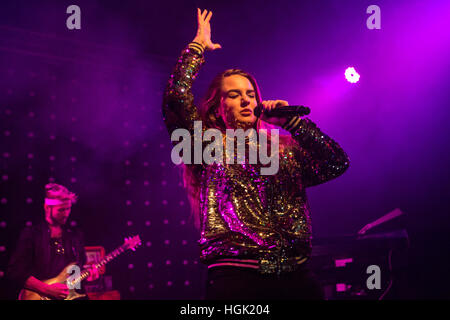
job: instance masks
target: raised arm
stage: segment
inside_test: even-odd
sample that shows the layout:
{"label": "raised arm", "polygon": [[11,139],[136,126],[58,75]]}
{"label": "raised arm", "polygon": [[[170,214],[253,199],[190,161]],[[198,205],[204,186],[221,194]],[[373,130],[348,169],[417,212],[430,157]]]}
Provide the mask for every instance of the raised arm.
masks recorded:
{"label": "raised arm", "polygon": [[311,186],[319,184],[335,178],[343,174],[349,166],[349,158],[345,152],[338,143],[325,134],[308,118],[301,118],[297,116],[291,119],[283,125],[283,129],[290,131],[292,136],[298,143],[299,147],[297,156],[302,165],[302,173],[303,181],[305,186]]}
{"label": "raised arm", "polygon": [[218,44],[212,43],[210,21],[213,13],[204,9],[203,13],[197,8],[197,15],[198,27],[196,36],[193,41],[183,50],[171,75],[164,93],[162,111],[165,122],[170,135],[176,128],[183,128],[193,132],[194,121],[201,120],[197,109],[193,102],[194,98],[191,90],[193,82],[195,79],[201,66],[204,62],[204,50],[214,50],[222,47]]}

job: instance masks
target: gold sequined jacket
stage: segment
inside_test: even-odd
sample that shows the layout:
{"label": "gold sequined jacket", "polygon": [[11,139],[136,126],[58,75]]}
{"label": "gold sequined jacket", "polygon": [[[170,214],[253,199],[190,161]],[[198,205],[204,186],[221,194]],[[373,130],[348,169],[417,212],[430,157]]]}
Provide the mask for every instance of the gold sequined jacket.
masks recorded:
{"label": "gold sequined jacket", "polygon": [[[200,195],[200,221],[201,235],[199,240],[201,261],[209,265],[222,261],[255,261],[261,273],[268,273],[290,271],[310,257],[312,239],[310,211],[307,199],[305,188],[336,178],[345,172],[349,165],[349,158],[339,145],[324,133],[308,118],[294,117],[282,127],[290,132],[293,144],[279,149],[279,169],[276,175],[261,175],[258,165],[240,164],[199,164],[200,169],[196,171],[201,182]],[[201,120],[191,89],[200,68],[205,61],[203,54],[187,46],[182,52],[170,77],[164,94],[162,110],[164,120],[170,135],[179,127],[194,133],[194,121]]]}

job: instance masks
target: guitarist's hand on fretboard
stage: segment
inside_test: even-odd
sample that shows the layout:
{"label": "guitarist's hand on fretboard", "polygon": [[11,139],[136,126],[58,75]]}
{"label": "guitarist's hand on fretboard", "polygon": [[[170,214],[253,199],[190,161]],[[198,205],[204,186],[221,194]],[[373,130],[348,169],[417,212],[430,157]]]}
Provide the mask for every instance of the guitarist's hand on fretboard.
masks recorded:
{"label": "guitarist's hand on fretboard", "polygon": [[84,268],[88,269],[90,274],[90,276],[85,280],[89,281],[93,281],[98,279],[100,275],[99,276],[99,271],[97,267],[94,265],[85,265]]}

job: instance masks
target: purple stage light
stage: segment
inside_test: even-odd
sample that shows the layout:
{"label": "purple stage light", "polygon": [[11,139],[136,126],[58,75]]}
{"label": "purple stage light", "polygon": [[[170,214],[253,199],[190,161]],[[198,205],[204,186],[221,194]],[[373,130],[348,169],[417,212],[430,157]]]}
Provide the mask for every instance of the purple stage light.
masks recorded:
{"label": "purple stage light", "polygon": [[349,81],[351,83],[355,83],[359,81],[360,77],[360,76],[353,67],[350,67],[345,70],[345,76],[348,82]]}

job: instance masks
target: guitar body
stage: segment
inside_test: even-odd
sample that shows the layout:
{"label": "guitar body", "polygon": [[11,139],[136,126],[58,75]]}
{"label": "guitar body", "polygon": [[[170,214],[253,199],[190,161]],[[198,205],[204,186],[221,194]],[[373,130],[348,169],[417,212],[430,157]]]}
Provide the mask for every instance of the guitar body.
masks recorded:
{"label": "guitar body", "polygon": [[[36,292],[26,289],[22,289],[19,294],[18,300],[51,300],[54,298],[43,296]],[[75,263],[71,263],[64,268],[62,272],[55,277],[47,280],[41,281],[47,284],[61,283],[65,283],[69,275],[68,270]],[[84,297],[87,295],[77,293],[75,289],[69,289],[69,294],[65,300],[73,300]]]}

